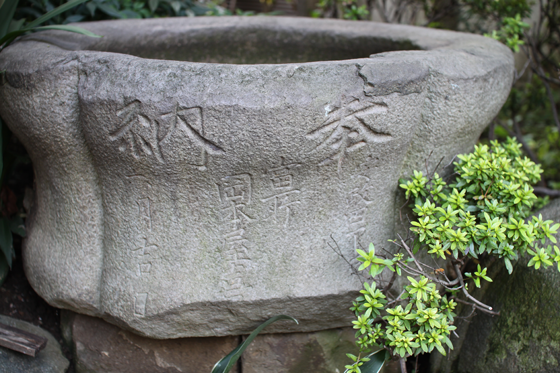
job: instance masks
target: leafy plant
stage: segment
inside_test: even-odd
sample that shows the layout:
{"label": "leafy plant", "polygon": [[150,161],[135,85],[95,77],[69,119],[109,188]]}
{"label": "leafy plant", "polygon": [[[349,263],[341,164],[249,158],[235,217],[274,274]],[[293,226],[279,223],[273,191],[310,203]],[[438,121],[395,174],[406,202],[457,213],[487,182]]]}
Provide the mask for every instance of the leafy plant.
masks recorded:
{"label": "leafy plant", "polygon": [[521,16],[518,14],[514,17],[506,17],[503,19],[501,28],[498,30],[493,30],[491,34],[485,34],[485,36],[488,36],[505,44],[511,49],[515,52],[519,52],[519,46],[524,44],[523,40],[520,39],[523,37],[524,30],[529,28],[530,26],[526,23],[521,20]]}
{"label": "leafy plant", "polygon": [[[13,17],[17,8],[18,0],[0,0],[0,52],[10,44],[18,37],[26,33],[43,30],[53,29],[74,32],[94,37],[101,37],[98,35],[94,34],[87,30],[78,27],[66,25],[57,25],[39,26],[60,14],[82,3],[87,0],[74,0],[64,4],[57,8],[51,10],[30,23],[24,26],[22,21],[15,21]],[[22,218],[17,213],[9,204],[9,198],[1,198],[0,235],[0,284],[2,284],[12,266],[12,261],[15,256],[12,233],[25,237],[25,230]],[[4,185],[6,170],[4,166],[4,161],[5,157],[3,140],[6,138],[5,134],[10,133],[0,117],[0,185]],[[2,194],[9,193],[9,189],[2,187]],[[5,71],[0,71],[2,78]]]}
{"label": "leafy plant", "polygon": [[[146,1],[132,0],[91,0],[82,2],[79,6],[64,12],[51,20],[52,23],[63,24],[74,22],[92,21],[112,19],[149,18],[180,16],[191,16],[204,15],[211,9],[202,3],[191,0],[150,0]],[[26,0],[21,7],[17,9],[16,17],[24,18],[29,21],[54,8],[53,2],[57,1],[59,5],[64,4],[64,0],[53,0],[49,1],[39,0]]]}
{"label": "leafy plant", "polygon": [[299,324],[297,320],[291,316],[283,315],[279,315],[269,319],[263,323],[252,332],[242,344],[237,347],[230,353],[216,363],[211,373],[228,373],[233,367],[241,355],[258,334],[267,326],[279,320],[286,319],[294,321],[297,324]]}
{"label": "leafy plant", "polygon": [[[66,10],[50,19],[46,24],[66,24],[74,22],[94,21],[116,19],[129,19],[152,18],[187,16],[192,17],[209,15],[213,16],[234,15],[255,15],[254,11],[242,11],[237,9],[233,12],[221,6],[223,0],[211,1],[179,0],[86,0],[74,8]],[[22,22],[32,22],[43,14],[53,9],[57,5],[63,5],[65,0],[24,0],[21,6],[16,9],[15,18]],[[276,15],[272,11],[269,15]]]}
{"label": "leafy plant", "polygon": [[5,34],[0,34],[0,47],[3,49],[19,36],[29,32],[45,30],[60,30],[78,33],[92,37],[100,37],[100,36],[82,28],[68,25],[55,25],[39,26],[54,17],[86,1],[87,0],[72,0],[52,10],[38,18],[32,22],[22,27],[22,22],[13,20],[13,16],[19,0],[5,0],[0,9],[1,11],[6,6],[6,13],[2,13],[2,17],[0,19],[1,24],[5,26]]}
{"label": "leafy plant", "polygon": [[[358,250],[358,261],[362,263],[359,269],[367,271],[374,281],[365,283],[351,309],[356,315],[354,325],[360,356],[351,356],[353,363],[347,367],[347,372],[361,372],[360,363],[372,347],[382,348],[401,359],[401,367],[405,373],[404,359],[437,350],[443,355],[453,346],[449,337],[456,328],[454,324],[456,304],[461,303],[483,312],[496,315],[490,306],[483,304],[469,293],[469,283],[479,288],[483,281],[492,282],[485,266],[495,259],[502,259],[510,275],[513,270],[513,262],[526,255],[531,258],[527,265],[537,269],[557,264],[560,272],[560,249],[556,246],[539,247],[548,239],[556,244],[555,236],[560,225],[535,216],[527,220],[536,199],[531,185],[539,181],[542,169],[522,154],[521,145],[510,137],[505,143],[492,142],[490,147],[483,144],[476,146],[473,153],[459,156],[454,169],[456,177],[450,184],[435,172],[428,177],[417,171],[410,180],[403,180],[400,185],[409,200],[413,200],[412,209],[415,219],[411,221],[410,236],[393,242],[398,248],[396,253],[377,253],[372,243],[368,251]],[[407,274],[408,283],[398,295],[392,292],[396,277]],[[418,253],[440,261],[441,268],[425,264],[419,260]],[[393,273],[388,281],[381,275],[387,270]],[[378,288],[378,283],[384,283],[383,288]]]}

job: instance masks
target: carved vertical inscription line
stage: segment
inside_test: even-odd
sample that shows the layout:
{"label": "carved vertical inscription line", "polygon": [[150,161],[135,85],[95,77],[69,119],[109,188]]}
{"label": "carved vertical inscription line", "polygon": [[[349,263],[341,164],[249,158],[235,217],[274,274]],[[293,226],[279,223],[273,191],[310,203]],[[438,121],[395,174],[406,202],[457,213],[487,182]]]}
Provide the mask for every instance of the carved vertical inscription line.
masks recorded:
{"label": "carved vertical inscription line", "polygon": [[135,297],[134,304],[134,314],[137,316],[145,316],[146,305],[147,301],[148,295],[147,293],[137,293]]}
{"label": "carved vertical inscription line", "polygon": [[[136,239],[139,243],[131,250],[136,268],[136,275],[138,279],[143,280],[148,279],[152,269],[152,257],[159,248],[156,244],[150,242],[152,227],[152,204],[151,200],[148,196],[152,188],[146,177],[142,175],[131,175],[126,178],[138,181],[142,187],[141,197],[136,200],[137,208],[137,215],[139,223],[139,234]],[[142,289],[137,291],[134,298],[133,311],[134,315],[139,316],[144,316],[146,312],[146,307],[149,296],[149,292],[145,291],[145,283],[139,282],[138,286]]]}
{"label": "carved vertical inscription line", "polygon": [[218,184],[218,191],[221,208],[222,219],[224,223],[223,250],[223,254],[227,264],[227,269],[221,279],[221,286],[225,297],[232,300],[238,300],[242,299],[244,285],[243,280],[247,267],[251,264],[250,249],[251,244],[245,237],[245,230],[247,226],[256,220],[248,215],[244,209],[251,203],[252,195],[252,182],[250,174],[241,174],[222,178]]}
{"label": "carved vertical inscription line", "polygon": [[360,238],[365,232],[366,224],[365,215],[366,217],[367,208],[372,202],[368,197],[368,191],[371,187],[369,178],[364,176],[359,175],[358,177],[359,181],[357,187],[350,191],[347,197],[348,203],[348,212],[346,216],[349,234],[348,232],[346,236],[352,238],[354,246],[354,253],[360,246]]}
{"label": "carved vertical inscription line", "polygon": [[294,188],[294,171],[302,165],[296,163],[292,164],[284,164],[284,160],[282,157],[279,165],[271,168],[266,171],[270,178],[270,184],[273,191],[272,195],[260,200],[267,205],[268,217],[264,219],[272,218],[276,222],[281,219],[285,228],[289,226],[291,211],[294,205],[302,203],[298,198],[299,190]]}
{"label": "carved vertical inscription line", "polygon": [[326,118],[320,126],[307,134],[307,138],[318,141],[314,151],[328,149],[328,156],[319,163],[320,166],[329,164],[338,160],[338,170],[340,171],[343,161],[347,154],[354,152],[369,144],[391,141],[392,137],[390,134],[381,132],[372,128],[371,126],[378,116],[387,113],[387,104],[376,102],[365,96],[360,98],[354,97],[343,97],[341,104],[331,110],[330,104],[326,110]]}

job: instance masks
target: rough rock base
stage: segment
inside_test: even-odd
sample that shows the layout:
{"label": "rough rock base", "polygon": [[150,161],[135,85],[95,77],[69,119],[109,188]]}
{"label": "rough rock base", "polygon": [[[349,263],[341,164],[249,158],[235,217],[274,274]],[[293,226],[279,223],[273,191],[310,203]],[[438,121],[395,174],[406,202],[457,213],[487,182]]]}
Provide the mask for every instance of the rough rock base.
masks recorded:
{"label": "rough rock base", "polygon": [[[216,362],[236,347],[243,338],[239,336],[198,338],[187,338],[168,340],[159,340],[142,337],[121,329],[100,319],[65,311],[61,322],[65,339],[74,352],[76,373],[105,373],[109,372],[130,373],[173,373],[177,372],[188,373],[210,372]],[[352,328],[342,328],[309,333],[270,334],[258,336],[245,352],[232,373],[238,373],[240,366],[242,373],[343,373],[345,365],[349,363],[346,353],[357,353],[354,343],[354,332]],[[382,370],[383,373],[398,373],[397,364],[391,363]]]}

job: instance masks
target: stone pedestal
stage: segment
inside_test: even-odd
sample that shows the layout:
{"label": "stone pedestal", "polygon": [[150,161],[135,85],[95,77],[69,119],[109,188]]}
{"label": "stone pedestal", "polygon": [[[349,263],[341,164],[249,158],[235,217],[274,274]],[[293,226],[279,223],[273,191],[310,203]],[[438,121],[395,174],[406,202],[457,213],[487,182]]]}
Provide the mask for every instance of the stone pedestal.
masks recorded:
{"label": "stone pedestal", "polygon": [[[139,336],[110,324],[101,319],[65,311],[62,317],[63,336],[74,352],[76,373],[105,373],[109,372],[130,373],[173,373],[177,372],[190,373],[210,372],[214,364],[240,344],[244,337],[233,337],[185,338],[173,340],[156,340]],[[245,351],[232,373],[238,372],[238,367],[245,373],[343,373],[345,365],[351,363],[346,353],[358,353],[354,341],[354,330],[350,328],[340,328],[309,333],[270,334],[257,336]],[[400,373],[397,362],[390,362],[383,368],[382,373]]]}
{"label": "stone pedestal", "polygon": [[[159,340],[142,337],[108,323],[101,319],[65,311],[62,315],[61,325],[64,338],[73,350],[76,373],[106,373],[110,372],[129,373],[191,373],[210,372],[215,363],[232,351],[239,344],[241,337],[233,336],[225,337],[187,338],[168,340]],[[237,373],[237,366],[230,372]]]}

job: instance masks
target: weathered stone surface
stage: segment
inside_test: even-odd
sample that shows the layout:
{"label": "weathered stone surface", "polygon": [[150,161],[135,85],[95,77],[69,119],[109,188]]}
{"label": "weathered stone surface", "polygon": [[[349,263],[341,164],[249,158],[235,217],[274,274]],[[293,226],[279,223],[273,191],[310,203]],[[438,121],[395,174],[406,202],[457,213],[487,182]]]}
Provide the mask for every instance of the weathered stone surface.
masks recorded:
{"label": "weathered stone surface", "polygon": [[[556,265],[545,270],[535,270],[526,266],[528,257],[516,264],[511,277],[503,266],[494,271],[492,277],[494,282],[489,285],[481,298],[483,302],[492,306],[500,312],[500,316],[492,317],[485,314],[480,314],[473,318],[467,328],[463,328],[463,337],[459,342],[460,348],[450,361],[444,359],[433,359],[433,372],[482,373],[507,372],[512,373],[551,373],[559,371],[560,359],[560,319],[559,315],[560,305],[560,275]],[[542,214],[544,219],[560,222],[560,200],[555,200],[536,214]],[[556,237],[560,242],[560,233]]]}
{"label": "weathered stone surface", "polygon": [[[352,362],[345,353],[352,353],[357,355],[358,350],[355,344],[355,331],[351,328],[342,328],[309,333],[297,333],[258,335],[242,356],[242,372],[247,373],[260,373],[264,372],[277,373],[341,373],[345,371],[344,366]],[[397,362],[390,362],[383,368],[382,373],[395,373],[400,372]]]}
{"label": "weathered stone surface", "polygon": [[60,345],[50,333],[39,327],[27,322],[0,315],[0,322],[46,338],[48,339],[47,346],[34,357],[25,355],[20,353],[0,346],[0,372],[19,373],[65,373],[69,366],[69,362],[62,353]]}
{"label": "weathered stone surface", "polygon": [[[126,373],[191,373],[210,372],[215,363],[232,351],[239,344],[240,338],[235,336],[223,337],[188,338],[169,340],[157,340],[139,336],[128,331],[123,330],[100,319],[65,311],[62,317],[62,326],[64,338],[73,349],[76,373],[109,373],[113,372]],[[232,373],[237,373],[237,367],[233,367]]]}
{"label": "weathered stone surface", "polygon": [[[144,335],[159,338],[246,334],[268,317],[283,313],[299,318],[300,326],[289,322],[273,324],[266,332],[310,331],[348,326],[354,315],[347,308],[361,285],[345,261],[327,245],[335,240],[346,258],[353,258],[358,245],[383,245],[393,236],[398,178],[423,166],[431,151],[430,163],[448,162],[456,153],[467,152],[506,99],[512,78],[513,60],[508,48],[488,38],[438,30],[363,22],[282,18],[211,18],[132,20],[81,24],[105,38],[99,39],[53,31],[28,36],[0,53],[0,70],[6,69],[4,86],[0,86],[0,115],[27,148],[34,163],[37,189],[28,221],[29,232],[24,251],[26,271],[33,288],[52,305],[99,317]],[[197,62],[147,59],[162,58]]]}

